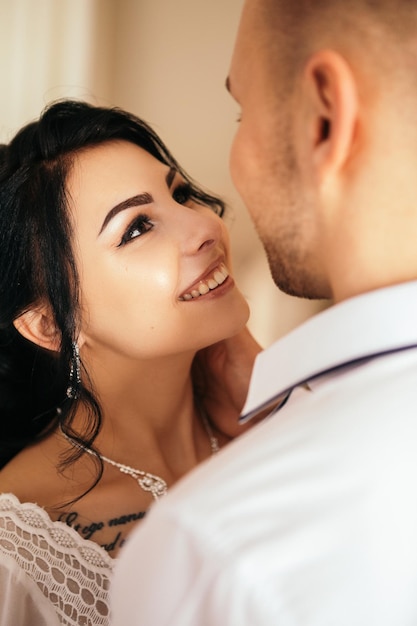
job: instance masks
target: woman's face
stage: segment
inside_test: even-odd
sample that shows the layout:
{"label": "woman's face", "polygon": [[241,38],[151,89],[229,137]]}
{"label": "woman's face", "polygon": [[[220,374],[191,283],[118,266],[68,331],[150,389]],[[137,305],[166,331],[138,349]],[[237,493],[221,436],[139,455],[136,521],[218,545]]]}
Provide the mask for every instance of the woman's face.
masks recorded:
{"label": "woman's face", "polygon": [[77,155],[67,183],[74,223],[75,251],[80,279],[82,316],[80,342],[93,350],[105,350],[132,358],[151,358],[193,351],[237,333],[248,320],[248,307],[230,275],[230,257],[228,233],[222,220],[210,209],[190,199],[187,186],[180,175],[136,145],[122,141],[113,141],[86,150]]}

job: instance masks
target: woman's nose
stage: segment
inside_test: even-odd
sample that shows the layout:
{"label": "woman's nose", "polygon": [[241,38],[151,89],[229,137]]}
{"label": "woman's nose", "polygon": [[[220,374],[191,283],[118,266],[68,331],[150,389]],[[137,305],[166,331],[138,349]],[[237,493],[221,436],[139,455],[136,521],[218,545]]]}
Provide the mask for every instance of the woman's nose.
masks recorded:
{"label": "woman's nose", "polygon": [[208,209],[204,208],[194,208],[184,207],[180,217],[181,241],[183,252],[188,255],[193,255],[211,248],[218,244],[222,239],[222,224],[221,219],[215,213]]}

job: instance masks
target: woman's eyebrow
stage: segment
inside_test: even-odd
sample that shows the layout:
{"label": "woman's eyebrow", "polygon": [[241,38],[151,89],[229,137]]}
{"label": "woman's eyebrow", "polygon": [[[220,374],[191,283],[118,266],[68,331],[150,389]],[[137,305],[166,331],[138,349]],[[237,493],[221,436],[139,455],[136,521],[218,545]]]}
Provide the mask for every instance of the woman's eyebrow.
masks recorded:
{"label": "woman's eyebrow", "polygon": [[[139,194],[125,200],[118,204],[109,211],[105,218],[98,234],[99,235],[101,234],[108,224],[119,212],[135,206],[139,206],[152,203],[154,200],[151,194],[147,192]],[[174,167],[170,167],[165,178],[168,188],[170,188],[176,175],[177,171]]]}
{"label": "woman's eyebrow", "polygon": [[152,203],[154,200],[151,194],[147,192],[139,194],[129,198],[121,202],[112,208],[107,214],[104,220],[98,235],[100,235],[106,227],[111,220],[119,213],[124,210],[131,208],[131,207],[144,205]]}
{"label": "woman's eyebrow", "polygon": [[173,181],[177,172],[177,171],[175,168],[171,167],[170,168],[167,173],[165,180],[168,187],[169,188],[170,188]]}

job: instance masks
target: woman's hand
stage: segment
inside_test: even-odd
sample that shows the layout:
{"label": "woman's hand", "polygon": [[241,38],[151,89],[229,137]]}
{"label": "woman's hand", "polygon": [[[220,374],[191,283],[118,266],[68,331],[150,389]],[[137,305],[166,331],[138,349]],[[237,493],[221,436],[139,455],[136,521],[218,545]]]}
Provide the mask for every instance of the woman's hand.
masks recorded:
{"label": "woman's hand", "polygon": [[193,363],[193,377],[196,393],[204,406],[214,426],[229,437],[234,437],[240,434],[250,427],[251,423],[246,426],[239,425],[238,419],[244,404],[255,359],[257,355],[262,349],[252,336],[247,327],[237,335],[213,345],[198,352]]}

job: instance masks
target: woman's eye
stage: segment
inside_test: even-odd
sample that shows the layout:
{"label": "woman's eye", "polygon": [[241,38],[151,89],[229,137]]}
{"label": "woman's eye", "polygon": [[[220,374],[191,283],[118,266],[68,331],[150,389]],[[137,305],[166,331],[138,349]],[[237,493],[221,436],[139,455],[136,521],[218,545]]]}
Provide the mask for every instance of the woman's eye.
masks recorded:
{"label": "woman's eye", "polygon": [[153,228],[153,224],[147,215],[138,215],[128,227],[121,240],[117,247],[120,247],[124,245],[148,232]]}
{"label": "woman's eye", "polygon": [[192,199],[193,194],[191,186],[188,184],[182,184],[175,188],[173,192],[173,198],[177,203],[181,204],[185,204]]}

